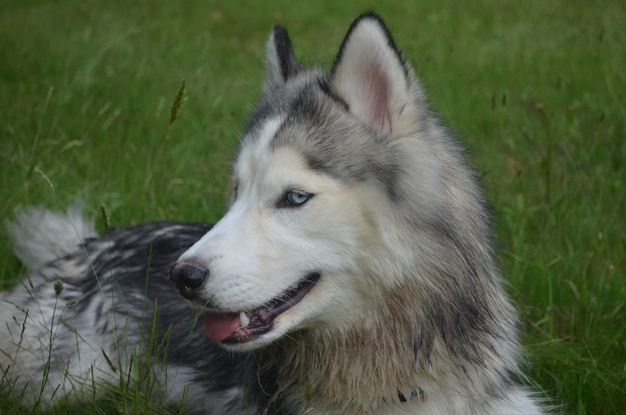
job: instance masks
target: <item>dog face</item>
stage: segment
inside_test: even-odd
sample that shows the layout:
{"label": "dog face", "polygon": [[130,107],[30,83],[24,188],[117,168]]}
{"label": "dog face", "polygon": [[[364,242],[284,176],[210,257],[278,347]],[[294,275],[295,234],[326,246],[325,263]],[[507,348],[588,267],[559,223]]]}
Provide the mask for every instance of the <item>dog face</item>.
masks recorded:
{"label": "dog face", "polygon": [[376,17],[365,16],[352,25],[342,45],[331,74],[315,70],[302,70],[294,56],[289,38],[283,28],[276,28],[270,38],[267,49],[267,82],[264,95],[243,138],[234,168],[232,205],[226,214],[211,231],[180,257],[171,274],[181,293],[195,304],[205,308],[205,332],[211,340],[236,349],[250,349],[265,345],[297,329],[331,329],[335,326],[352,324],[370,310],[376,291],[372,286],[387,283],[371,278],[373,268],[385,269],[386,258],[403,253],[385,251],[385,221],[392,220],[391,206],[404,196],[403,184],[399,178],[399,160],[405,157],[400,141],[413,132],[416,116],[415,100],[416,86],[411,80],[412,70],[406,66],[393,45],[386,28]]}
{"label": "dog face", "polygon": [[270,139],[276,136],[281,120],[273,118],[267,122],[251,145],[242,148],[234,173],[233,203],[227,213],[217,225],[182,256],[180,262],[208,270],[206,277],[191,297],[193,302],[207,308],[206,333],[212,340],[240,348],[255,346],[273,341],[294,328],[313,328],[356,317],[366,305],[354,279],[360,274],[360,257],[373,231],[367,219],[368,212],[358,191],[331,176],[312,170],[302,155],[289,146],[270,149]]}

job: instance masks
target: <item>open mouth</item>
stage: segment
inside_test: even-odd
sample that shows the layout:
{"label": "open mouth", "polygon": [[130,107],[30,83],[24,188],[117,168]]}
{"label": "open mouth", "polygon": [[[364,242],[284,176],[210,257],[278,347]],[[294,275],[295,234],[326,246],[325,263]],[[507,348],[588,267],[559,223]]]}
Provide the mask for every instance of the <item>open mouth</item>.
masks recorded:
{"label": "open mouth", "polygon": [[204,316],[204,327],[206,336],[214,342],[228,344],[243,343],[252,341],[271,330],[276,317],[294,306],[304,298],[319,279],[320,273],[312,273],[302,280],[298,285],[253,311],[241,311],[237,313],[221,313],[211,310],[207,311]]}

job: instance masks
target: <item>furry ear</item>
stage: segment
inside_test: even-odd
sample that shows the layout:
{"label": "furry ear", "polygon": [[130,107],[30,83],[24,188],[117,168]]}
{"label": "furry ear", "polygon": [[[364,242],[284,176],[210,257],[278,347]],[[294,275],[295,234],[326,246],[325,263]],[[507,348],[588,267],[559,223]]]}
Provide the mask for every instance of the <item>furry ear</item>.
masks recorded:
{"label": "furry ear", "polygon": [[347,103],[350,111],[376,132],[382,135],[390,135],[396,137],[402,135],[402,117],[407,116],[407,106],[413,106],[413,99],[409,79],[413,72],[405,63],[395,46],[392,38],[383,21],[376,14],[365,14],[353,22],[343,42],[332,71],[332,90]]}
{"label": "furry ear", "polygon": [[287,32],[282,26],[276,26],[272,32],[266,46],[266,67],[267,75],[266,88],[283,84],[289,78],[298,73],[301,69],[293,51],[291,41]]}

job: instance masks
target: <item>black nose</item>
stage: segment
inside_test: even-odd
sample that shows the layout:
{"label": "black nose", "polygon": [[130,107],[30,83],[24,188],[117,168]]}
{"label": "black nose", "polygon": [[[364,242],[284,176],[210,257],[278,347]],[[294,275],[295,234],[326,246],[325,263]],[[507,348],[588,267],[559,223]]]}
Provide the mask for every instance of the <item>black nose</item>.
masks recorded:
{"label": "black nose", "polygon": [[196,289],[200,287],[208,275],[208,270],[184,262],[180,262],[175,264],[170,271],[170,279],[176,286],[180,294],[187,299],[192,299],[195,295]]}

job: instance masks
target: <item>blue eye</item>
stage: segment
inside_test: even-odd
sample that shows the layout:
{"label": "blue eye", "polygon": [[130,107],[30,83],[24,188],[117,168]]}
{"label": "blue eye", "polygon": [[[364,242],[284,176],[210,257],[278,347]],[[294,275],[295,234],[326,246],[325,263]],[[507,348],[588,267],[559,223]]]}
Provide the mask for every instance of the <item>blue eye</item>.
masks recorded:
{"label": "blue eye", "polygon": [[291,190],[286,193],[284,200],[286,206],[290,206],[297,207],[301,206],[307,202],[312,196],[312,195],[306,192],[297,190]]}

